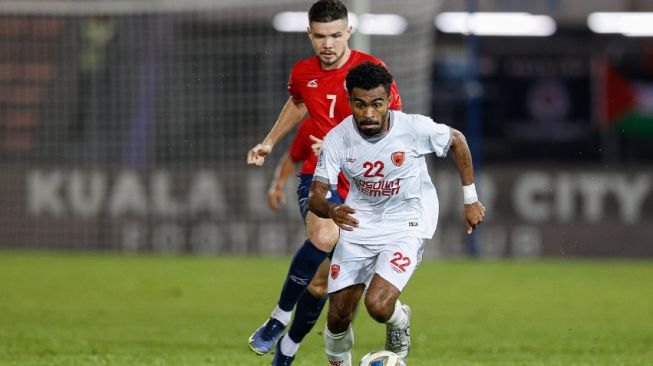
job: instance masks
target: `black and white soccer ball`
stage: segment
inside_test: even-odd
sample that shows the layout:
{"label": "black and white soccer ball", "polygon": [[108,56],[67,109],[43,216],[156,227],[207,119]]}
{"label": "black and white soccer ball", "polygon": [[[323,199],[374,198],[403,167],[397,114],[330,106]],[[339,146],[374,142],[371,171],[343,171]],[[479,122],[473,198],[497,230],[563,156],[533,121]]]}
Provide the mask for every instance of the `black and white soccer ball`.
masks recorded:
{"label": "black and white soccer ball", "polygon": [[368,353],[359,361],[358,366],[406,366],[404,360],[396,354],[390,351],[384,350],[379,351],[373,351]]}

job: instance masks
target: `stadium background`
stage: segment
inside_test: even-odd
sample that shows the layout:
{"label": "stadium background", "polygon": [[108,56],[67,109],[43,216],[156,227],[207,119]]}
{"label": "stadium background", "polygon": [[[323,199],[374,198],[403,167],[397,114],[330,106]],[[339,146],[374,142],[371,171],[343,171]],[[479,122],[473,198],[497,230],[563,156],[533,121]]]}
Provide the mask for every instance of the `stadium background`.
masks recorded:
{"label": "stadium background", "polygon": [[[244,154],[268,132],[287,96],[285,85],[292,62],[312,54],[305,34],[278,32],[273,25],[274,15],[285,11],[306,11],[306,1],[51,1],[0,1],[0,248],[32,249],[103,250],[126,252],[273,255],[288,255],[303,239],[303,228],[295,206],[293,184],[286,185],[290,203],[278,213],[268,210],[265,197],[274,164],[289,144],[286,137],[263,168],[247,167]],[[573,256],[652,257],[653,189],[651,179],[653,124],[653,45],[649,37],[628,38],[618,34],[596,34],[587,27],[587,15],[594,11],[653,11],[649,1],[449,1],[413,0],[406,2],[377,0],[351,2],[349,9],[357,13],[398,14],[408,25],[401,35],[356,35],[352,45],[367,50],[386,61],[396,78],[407,112],[428,114],[467,133],[474,149],[481,197],[489,208],[488,220],[470,243],[460,223],[461,190],[450,161],[432,161],[430,165],[442,204],[438,235],[427,245],[427,257],[446,257],[473,253],[486,257],[542,257]],[[522,11],[553,16],[557,23],[556,33],[547,37],[472,37],[438,31],[433,23],[438,12],[470,10],[473,6],[486,11]]]}

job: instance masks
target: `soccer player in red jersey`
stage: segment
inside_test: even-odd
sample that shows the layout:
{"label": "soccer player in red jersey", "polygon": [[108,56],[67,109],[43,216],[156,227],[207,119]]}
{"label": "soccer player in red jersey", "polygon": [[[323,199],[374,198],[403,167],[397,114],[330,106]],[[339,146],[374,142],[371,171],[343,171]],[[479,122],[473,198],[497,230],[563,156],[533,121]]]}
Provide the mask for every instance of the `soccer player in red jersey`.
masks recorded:
{"label": "soccer player in red jersey", "polygon": [[[348,22],[347,7],[338,0],[319,0],[310,7],[308,35],[315,52],[315,56],[297,62],[292,69],[288,84],[290,95],[273,127],[263,141],[248,151],[247,164],[262,165],[266,156],[270,154],[275,144],[282,138],[308,113],[314,122],[318,145],[326,133],[351,113],[345,83],[345,77],[351,68],[365,61],[383,64],[382,60],[349,48],[348,43],[352,30]],[[339,229],[332,220],[320,218],[308,211],[308,195],[317,158],[311,155],[305,163],[298,184],[298,201],[305,219],[308,238],[300,247],[293,258],[277,305],[270,317],[249,339],[250,348],[258,354],[265,354],[272,349],[290,321],[293,308],[297,306],[293,323],[287,335],[278,342],[272,365],[290,365],[302,339],[310,330],[318,318],[326,300],[326,271],[316,274],[318,268],[328,269],[328,265],[320,267],[334,247],[339,235]],[[390,89],[390,109],[401,110],[401,100],[395,83]],[[326,196],[330,201],[338,204],[344,202],[344,196],[333,190]],[[305,291],[312,278],[320,284]]]}
{"label": "soccer player in red jersey", "polygon": [[[290,175],[294,173],[298,164],[306,161],[312,156],[316,156],[319,148],[321,144],[319,139],[315,138],[314,124],[309,116],[302,121],[292,142],[288,152],[283,155],[275,168],[275,172],[268,191],[268,204],[271,209],[277,210],[279,206],[286,203],[286,198],[284,190],[285,183]],[[346,198],[348,190],[348,183],[344,176],[339,176],[337,191],[341,197]],[[312,174],[316,165],[306,165],[302,164],[299,174]],[[302,212],[303,217],[306,214]]]}
{"label": "soccer player in red jersey", "polygon": [[286,203],[286,199],[284,187],[288,177],[295,172],[297,164],[306,160],[311,154],[311,147],[310,132],[313,122],[309,116],[302,121],[292,142],[288,152],[283,155],[275,168],[275,172],[268,191],[268,204],[271,209],[277,210],[279,206]]}

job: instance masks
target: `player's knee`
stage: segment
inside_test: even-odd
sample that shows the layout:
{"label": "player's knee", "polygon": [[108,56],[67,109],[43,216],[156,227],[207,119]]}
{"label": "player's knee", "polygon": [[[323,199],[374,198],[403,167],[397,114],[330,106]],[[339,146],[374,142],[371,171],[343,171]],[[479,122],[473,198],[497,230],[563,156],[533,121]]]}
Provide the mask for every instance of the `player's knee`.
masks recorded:
{"label": "player's knee", "polygon": [[380,323],[384,323],[389,320],[392,315],[394,307],[390,305],[394,305],[394,303],[391,304],[388,302],[374,297],[366,296],[365,301],[365,305],[368,312],[371,317]]}
{"label": "player's knee", "polygon": [[335,245],[337,241],[338,237],[338,232],[329,229],[321,228],[317,228],[308,232],[308,237],[309,235],[309,240],[313,243],[315,247],[324,251],[331,251]]}
{"label": "player's knee", "polygon": [[325,297],[328,293],[327,282],[325,278],[317,278],[317,276],[321,274],[318,272],[315,277],[308,286],[308,290],[315,298],[319,299]]}
{"label": "player's knee", "polygon": [[309,219],[307,222],[307,234],[309,239],[313,244],[317,248],[324,251],[331,251],[337,242],[339,235],[339,229],[332,221],[319,219]]}
{"label": "player's knee", "polygon": [[353,317],[353,313],[345,309],[341,306],[330,306],[328,314],[328,327],[330,331],[334,334],[338,334],[346,331],[349,327],[352,321]]}

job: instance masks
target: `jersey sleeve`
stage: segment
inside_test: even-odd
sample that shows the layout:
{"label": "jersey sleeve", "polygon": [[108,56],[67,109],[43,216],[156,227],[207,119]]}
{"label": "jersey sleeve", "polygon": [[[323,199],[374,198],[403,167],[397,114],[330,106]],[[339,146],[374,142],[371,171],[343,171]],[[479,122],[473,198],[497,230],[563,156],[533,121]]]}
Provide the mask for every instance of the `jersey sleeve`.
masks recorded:
{"label": "jersey sleeve", "polygon": [[291,70],[287,86],[288,86],[288,91],[292,98],[296,101],[303,101],[298,85],[298,84],[295,77],[297,72],[296,69],[297,65],[295,65]]}
{"label": "jersey sleeve", "polygon": [[313,179],[328,184],[333,189],[337,189],[338,177],[340,171],[339,154],[340,149],[333,133],[330,132],[324,137],[322,149],[319,156]]}
{"label": "jersey sleeve", "polygon": [[440,124],[435,122],[430,118],[423,116],[417,116],[413,122],[415,126],[413,130],[417,132],[417,151],[421,154],[426,154],[434,152],[437,156],[442,157],[446,156],[452,141],[452,131],[450,127],[444,124]]}
{"label": "jersey sleeve", "polygon": [[390,102],[389,109],[402,111],[402,103],[398,88],[395,82],[393,81],[390,91]]}

